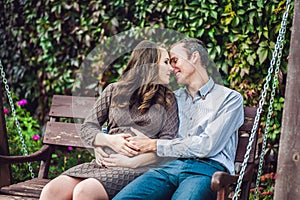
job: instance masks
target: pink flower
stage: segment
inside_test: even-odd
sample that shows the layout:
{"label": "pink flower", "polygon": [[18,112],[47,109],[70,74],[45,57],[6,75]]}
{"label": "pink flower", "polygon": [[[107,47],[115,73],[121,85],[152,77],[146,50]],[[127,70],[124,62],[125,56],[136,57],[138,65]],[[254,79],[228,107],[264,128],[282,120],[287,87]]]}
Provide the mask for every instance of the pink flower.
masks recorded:
{"label": "pink flower", "polygon": [[68,150],[71,151],[73,150],[73,147],[72,146],[68,146]]}
{"label": "pink flower", "polygon": [[7,108],[4,108],[3,110],[4,114],[8,114],[9,112]]}
{"label": "pink flower", "polygon": [[266,192],[262,192],[261,195],[264,196],[269,195],[273,195],[273,192],[271,191],[264,191]]}
{"label": "pink flower", "polygon": [[17,104],[19,105],[17,106],[23,106],[27,104],[28,103],[26,99],[21,99],[23,100],[19,100]]}
{"label": "pink flower", "polygon": [[39,135],[36,135],[32,136],[32,138],[34,141],[38,141],[40,138],[40,136]]}

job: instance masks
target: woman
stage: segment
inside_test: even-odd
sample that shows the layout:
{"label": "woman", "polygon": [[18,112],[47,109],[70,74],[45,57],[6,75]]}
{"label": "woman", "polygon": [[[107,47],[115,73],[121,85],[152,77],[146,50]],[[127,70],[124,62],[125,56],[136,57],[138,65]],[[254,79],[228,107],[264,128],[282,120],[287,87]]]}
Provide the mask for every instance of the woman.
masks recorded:
{"label": "woman", "polygon": [[[60,199],[110,199],[132,180],[147,170],[150,165],[158,162],[156,154],[152,153],[138,154],[136,147],[125,139],[135,134],[130,129],[134,128],[144,133],[151,138],[171,139],[176,136],[178,128],[177,104],[173,93],[164,85],[169,83],[169,80],[172,69],[169,63],[169,56],[167,50],[149,41],[141,41],[133,51],[129,61],[121,77],[120,81],[108,85],[97,100],[90,116],[86,118],[81,129],[82,140],[89,146],[93,146],[96,154],[96,160],[76,166],[68,170],[47,184],[42,191],[40,199]],[[108,123],[108,134],[101,133],[101,127],[106,120]]]}

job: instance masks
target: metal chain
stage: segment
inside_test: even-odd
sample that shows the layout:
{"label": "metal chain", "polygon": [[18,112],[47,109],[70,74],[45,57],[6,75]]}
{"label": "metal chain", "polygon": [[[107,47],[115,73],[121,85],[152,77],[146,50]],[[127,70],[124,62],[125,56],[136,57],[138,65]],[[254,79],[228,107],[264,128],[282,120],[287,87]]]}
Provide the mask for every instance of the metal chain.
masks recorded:
{"label": "metal chain", "polygon": [[[251,134],[249,138],[249,142],[247,146],[247,150],[244,159],[238,180],[235,190],[235,193],[232,199],[237,200],[240,192],[240,189],[249,157],[250,152],[253,144],[260,117],[267,93],[269,86],[275,63],[276,61],[276,66],[274,78],[272,88],[271,97],[268,110],[266,125],[265,129],[264,134],[263,144],[260,157],[259,168],[257,177],[256,182],[256,186],[255,190],[254,199],[257,199],[257,195],[264,157],[265,148],[266,148],[268,130],[273,108],[273,104],[278,77],[279,69],[281,61],[282,52],[286,29],[287,19],[291,1],[287,0],[286,5],[286,10],[283,16],[283,19],[281,23],[281,27],[279,31],[279,35],[276,42],[275,49],[272,55],[272,59],[268,71],[268,73],[260,101],[259,102],[259,107],[256,114],[253,127],[252,126]],[[277,63],[276,58],[278,58]]]}
{"label": "metal chain", "polygon": [[[0,71],[1,75],[5,88],[9,102],[11,108],[14,121],[17,128],[18,133],[19,135],[23,150],[24,155],[26,156],[28,155],[27,146],[25,142],[24,137],[23,137],[21,129],[20,124],[17,117],[16,112],[13,101],[11,95],[10,91],[5,74],[1,60],[0,61]],[[30,162],[27,162],[28,167],[32,178],[36,177],[35,176],[33,172],[33,169]]]}
{"label": "metal chain", "polygon": [[[277,54],[277,58],[275,71],[270,100],[270,103],[268,109],[267,119],[265,127],[263,142],[262,149],[261,151],[259,164],[258,173],[256,181],[255,193],[254,194],[254,199],[258,199],[258,189],[260,182],[260,176],[261,176],[264,159],[264,152],[265,152],[268,135],[269,126],[271,118],[273,111],[273,105],[278,78],[278,74],[280,69],[281,60],[283,47],[283,43],[285,39],[286,26],[287,22],[288,12],[291,4],[287,4],[287,8],[283,16],[283,19],[281,23],[281,28],[280,28],[276,43],[274,52],[273,53],[273,57],[271,61],[271,65],[275,65],[276,56]],[[278,50],[278,55],[277,53]]]}

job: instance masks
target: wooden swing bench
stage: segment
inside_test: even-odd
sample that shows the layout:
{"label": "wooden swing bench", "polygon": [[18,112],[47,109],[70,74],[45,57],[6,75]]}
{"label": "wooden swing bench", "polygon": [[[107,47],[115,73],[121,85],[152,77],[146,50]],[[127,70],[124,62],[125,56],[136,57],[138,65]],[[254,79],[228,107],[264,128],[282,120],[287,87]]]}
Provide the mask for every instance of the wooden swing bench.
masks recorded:
{"label": "wooden swing bench", "polygon": [[[80,123],[59,122],[60,117],[61,118],[81,119],[81,123],[95,102],[95,98],[91,97],[79,97],[59,95],[54,95],[53,97],[49,115],[50,119],[47,123],[43,141],[43,146],[39,151],[27,156],[16,156],[0,155],[0,168],[14,163],[20,163],[37,161],[41,161],[38,177],[33,179],[18,183],[17,184],[7,185],[0,188],[0,199],[38,199],[42,189],[50,180],[48,177],[48,173],[52,155],[55,151],[55,147],[62,146],[71,146],[75,147],[86,148],[82,143],[79,135]],[[239,141],[236,159],[236,162],[242,163],[243,161],[246,148],[256,112],[256,108],[245,107],[245,122],[239,131]],[[218,172],[213,175],[211,187],[218,192],[218,199],[227,199],[229,192],[229,186],[236,183],[238,175],[232,176],[224,172]],[[248,199],[249,192],[255,165],[255,150],[256,142],[254,142],[248,162],[246,173],[243,180],[242,188],[241,199]],[[0,181],[4,179],[0,177]]]}

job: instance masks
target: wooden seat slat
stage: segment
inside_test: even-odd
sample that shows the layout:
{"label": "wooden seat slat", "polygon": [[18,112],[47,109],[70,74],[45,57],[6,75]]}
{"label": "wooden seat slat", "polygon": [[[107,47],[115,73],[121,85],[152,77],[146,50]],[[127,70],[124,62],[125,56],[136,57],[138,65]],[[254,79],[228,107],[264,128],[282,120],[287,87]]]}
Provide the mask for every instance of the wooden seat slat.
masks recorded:
{"label": "wooden seat slat", "polygon": [[40,198],[28,197],[22,196],[8,195],[0,194],[0,199],[3,200],[37,200]]}
{"label": "wooden seat slat", "polygon": [[14,195],[18,196],[27,197],[39,198],[41,192],[43,187],[51,180],[48,179],[35,178],[33,179],[19,183],[8,186],[2,187],[0,190],[1,193],[8,195]]}
{"label": "wooden seat slat", "polygon": [[39,190],[33,190],[35,189],[30,190],[18,189],[20,190],[16,189],[9,189],[11,190],[7,190],[7,192],[3,190],[0,192],[2,192],[7,195],[11,195],[18,196],[26,197],[39,198],[40,194],[41,194],[41,190],[37,191]]}

